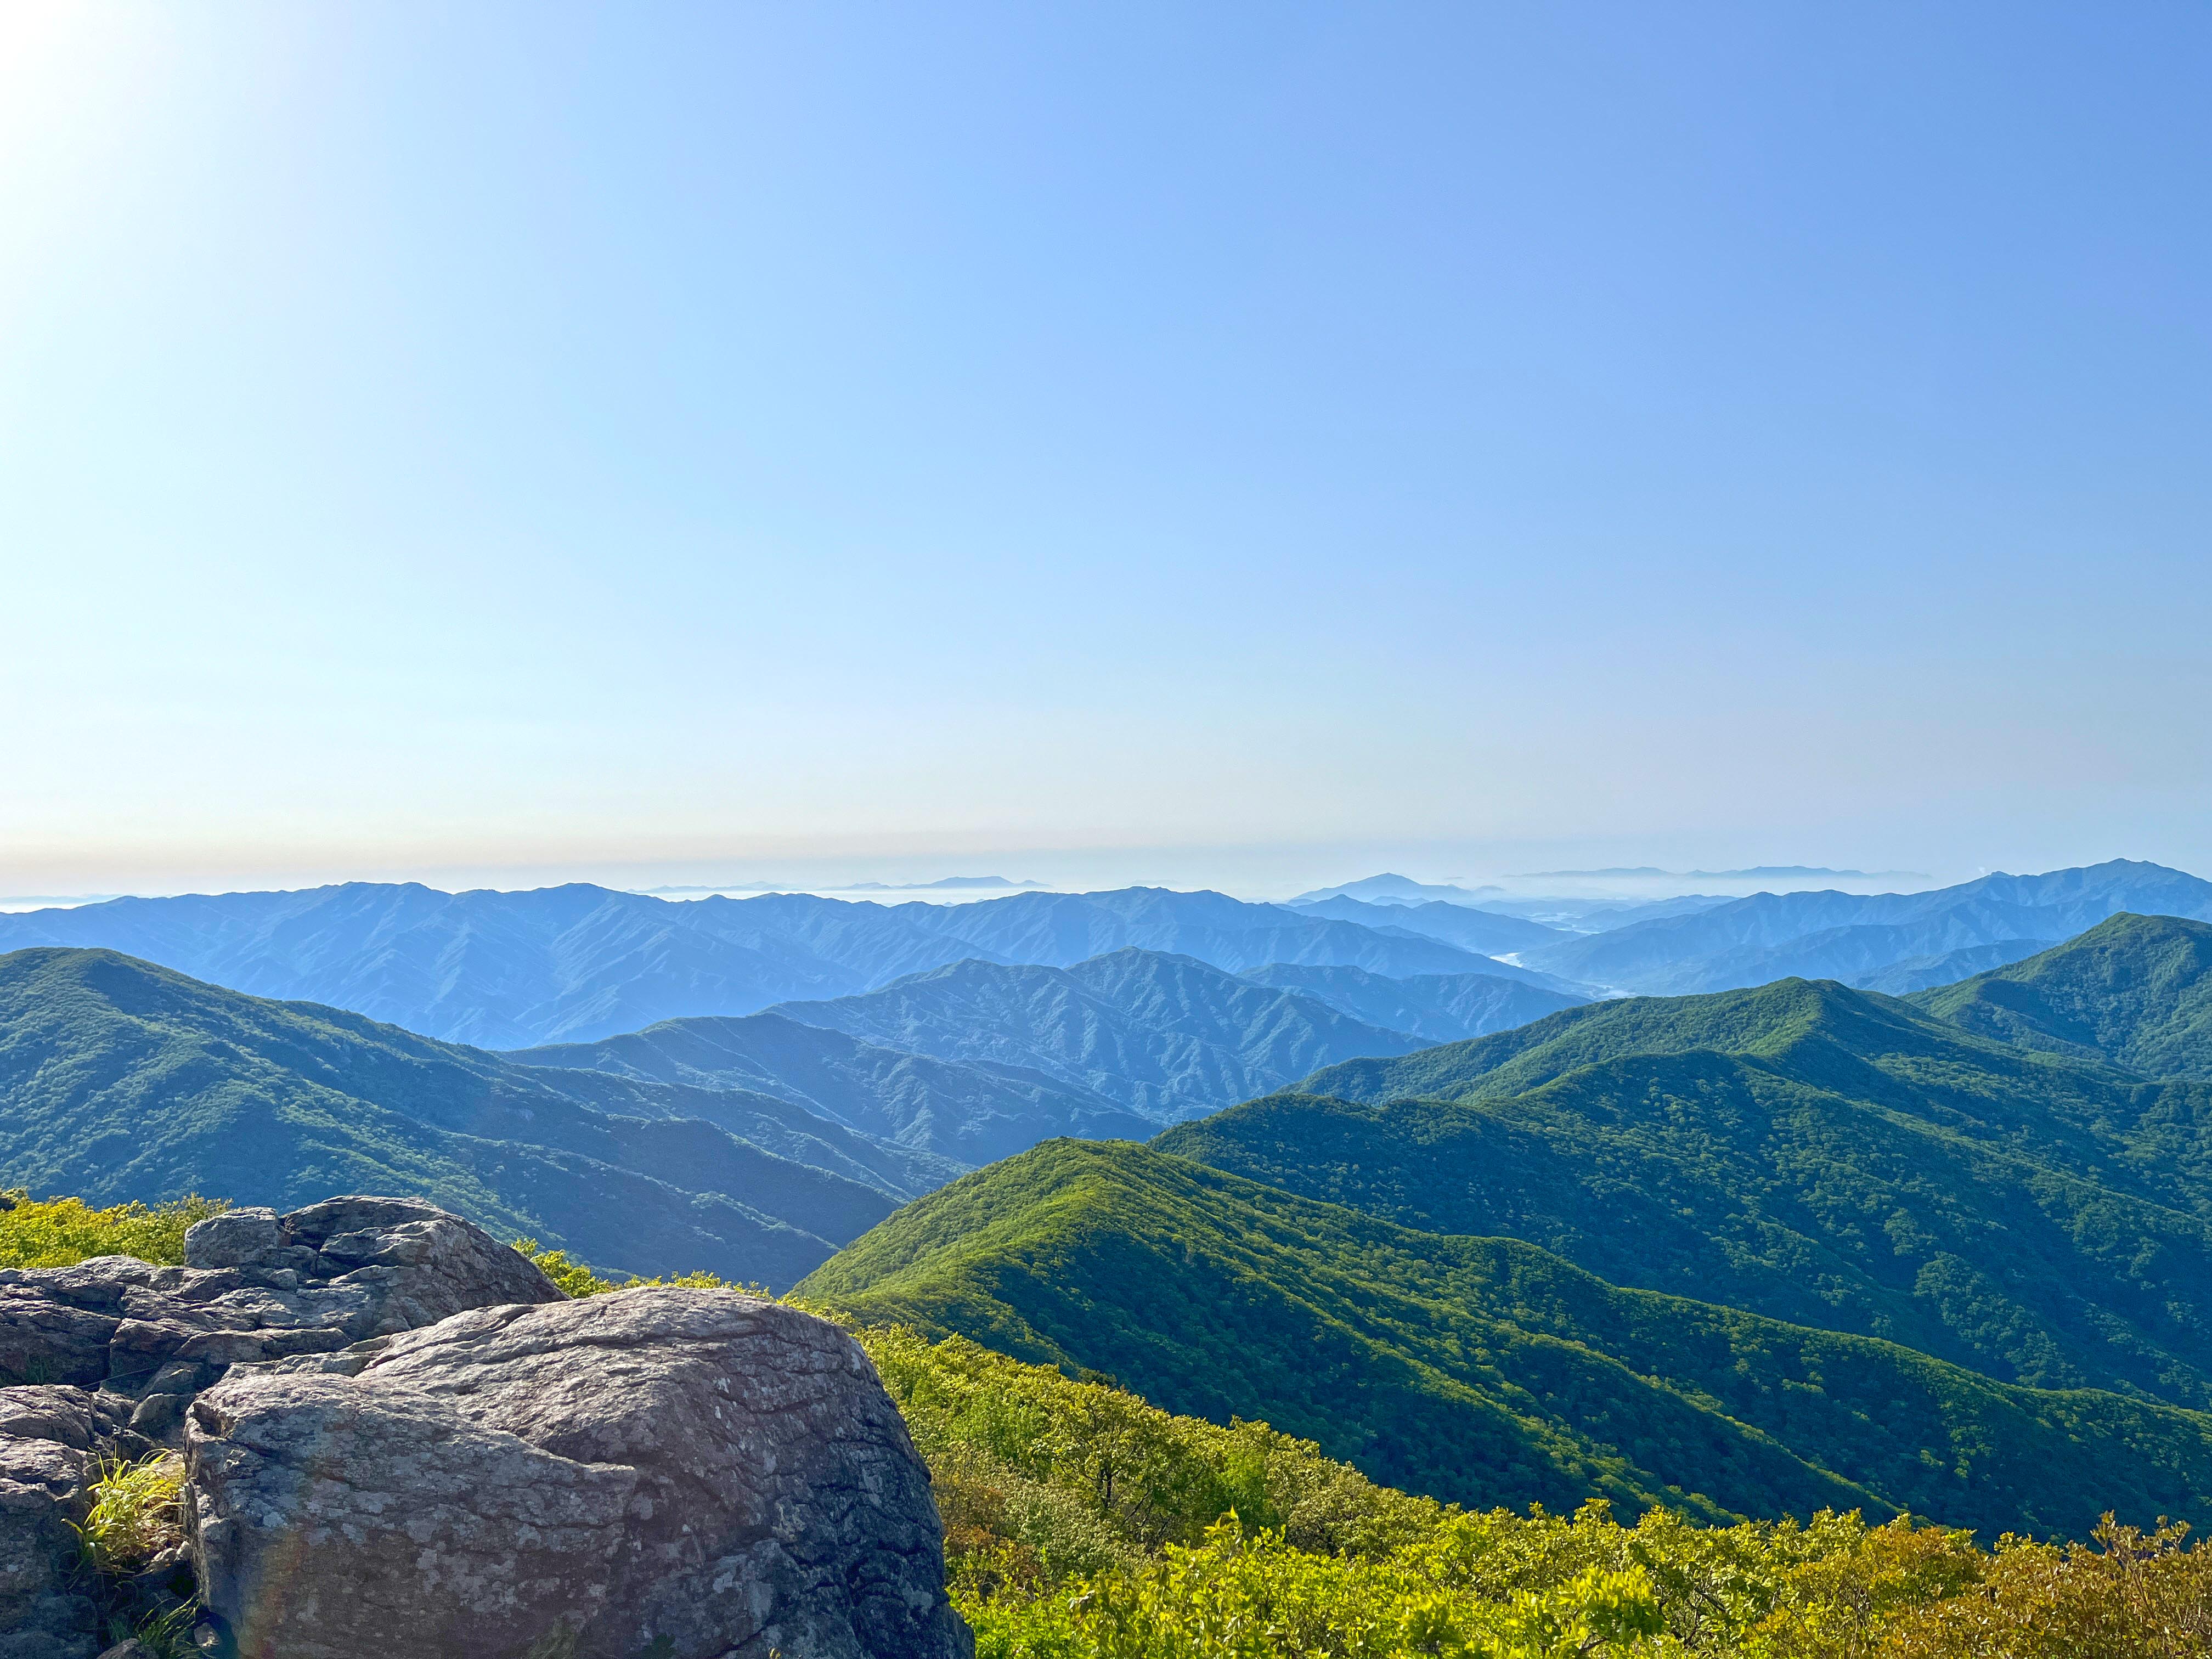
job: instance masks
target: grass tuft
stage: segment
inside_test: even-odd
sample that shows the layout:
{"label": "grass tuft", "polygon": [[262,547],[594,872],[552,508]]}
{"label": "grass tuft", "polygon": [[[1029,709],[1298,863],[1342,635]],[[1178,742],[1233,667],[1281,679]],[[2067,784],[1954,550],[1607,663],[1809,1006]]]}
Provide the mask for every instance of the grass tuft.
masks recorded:
{"label": "grass tuft", "polygon": [[134,1462],[114,1460],[103,1462],[91,1491],[94,1502],[84,1521],[76,1526],[81,1559],[86,1567],[106,1578],[121,1577],[142,1571],[165,1551],[182,1541],[182,1464],[174,1454],[161,1451]]}

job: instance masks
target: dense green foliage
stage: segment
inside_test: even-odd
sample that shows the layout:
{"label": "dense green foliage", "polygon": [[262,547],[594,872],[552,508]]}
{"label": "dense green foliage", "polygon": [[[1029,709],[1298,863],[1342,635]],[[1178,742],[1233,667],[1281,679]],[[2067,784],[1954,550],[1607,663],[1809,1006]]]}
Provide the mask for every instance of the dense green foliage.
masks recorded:
{"label": "dense green foliage", "polygon": [[184,1235],[193,1224],[228,1207],[224,1203],[192,1195],[151,1206],[134,1201],[96,1211],[75,1196],[34,1201],[25,1189],[0,1193],[0,1267],[35,1268],[65,1266],[95,1256],[118,1254],[165,1265],[182,1263]]}
{"label": "dense green foliage", "polygon": [[[2184,1548],[2179,1527],[2147,1535],[2104,1522],[2094,1545],[2046,1545],[2007,1537],[1985,1552],[1960,1531],[1899,1522],[1869,1528],[1856,1513],[1703,1528],[1661,1506],[1622,1527],[1596,1502],[1565,1516],[1463,1511],[1388,1489],[1263,1424],[1176,1418],[1115,1387],[1015,1360],[957,1337],[933,1342],[905,1328],[854,1325],[929,1467],[943,1516],[953,1601],[976,1631],[980,1659],[2198,1659],[2212,1643],[2212,1547]],[[169,1469],[118,1469],[96,1495],[97,1544],[125,1565],[168,1522]],[[622,1287],[584,1265],[520,1244],[576,1295]],[[189,1606],[133,1626],[157,1654],[181,1651]],[[80,1230],[88,1246],[112,1245],[118,1236]],[[717,1285],[704,1273],[672,1282]]]}
{"label": "dense green foliage", "polygon": [[1528,1243],[1416,1232],[1135,1146],[1061,1141],[980,1172],[907,1208],[804,1280],[797,1292],[861,1320],[961,1334],[1022,1358],[1105,1372],[1164,1407],[1218,1420],[1259,1414],[1390,1485],[1474,1505],[1530,1501],[1570,1509],[1589,1496],[1676,1506],[1698,1517],[1807,1516],[1825,1506],[1905,1510],[1973,1528],[2084,1533],[2108,1507],[2132,1521],[2212,1515],[2212,1417],[2092,1391],[2041,1391],[2008,1386],[1892,1344],[1790,1325],[1729,1309],[1613,1286]]}
{"label": "dense green foliage", "polygon": [[41,1192],[76,1192],[94,1205],[221,1189],[242,1202],[289,1207],[347,1191],[417,1194],[501,1232],[528,1232],[641,1272],[699,1261],[729,1273],[787,1284],[896,1207],[893,1177],[919,1158],[927,1169],[906,1190],[921,1190],[956,1166],[863,1138],[777,1100],[517,1066],[483,1052],[433,1042],[343,1011],[245,997],[110,952],[41,950],[0,957],[0,1182]]}
{"label": "dense green foliage", "polygon": [[1735,1305],[1791,1321],[1895,1340],[2002,1379],[2047,1388],[2097,1386],[2192,1406],[2212,1405],[2212,1085],[2141,1082],[2100,1066],[2026,1053],[1971,1035],[1895,1000],[1820,982],[1787,981],[1751,991],[1597,1003],[1475,1042],[1324,1070],[1303,1086],[1343,1101],[1281,1098],[1252,1103],[1164,1136],[1162,1146],[1267,1182],[1427,1230],[1513,1236],[1541,1244],[1614,1281]]}
{"label": "dense green foliage", "polygon": [[2009,966],[1911,997],[1925,1011],[1978,1035],[2023,1048],[2117,1064],[2152,1077],[2212,1078],[2212,924],[2170,917],[2122,915],[2051,950]]}

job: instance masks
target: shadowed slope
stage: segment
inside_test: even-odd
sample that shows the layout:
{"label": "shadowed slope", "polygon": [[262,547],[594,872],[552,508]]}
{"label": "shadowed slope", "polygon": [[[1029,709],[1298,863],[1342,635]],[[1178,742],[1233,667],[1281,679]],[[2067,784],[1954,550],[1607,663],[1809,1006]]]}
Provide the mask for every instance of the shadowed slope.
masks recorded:
{"label": "shadowed slope", "polygon": [[2025,1048],[2115,1063],[2150,1076],[2212,1079],[2212,924],[2173,917],[2122,915],[2030,959],[1911,998],[1921,1009],[1972,1033]]}
{"label": "shadowed slope", "polygon": [[1902,1508],[1973,1527],[2081,1530],[2107,1506],[2131,1515],[2212,1513],[2212,1419],[2111,1395],[2011,1389],[1890,1344],[1806,1329],[1722,1308],[1614,1287],[1523,1243],[1416,1233],[1137,1146],[1058,1141],[979,1173],[908,1207],[811,1274],[800,1291],[860,1317],[961,1334],[1021,1358],[1100,1370],[1167,1410],[1267,1419],[1391,1484],[1465,1502],[1569,1504],[1590,1493],[1705,1513],[1803,1514],[1823,1505]]}
{"label": "shadowed slope", "polygon": [[2105,1067],[2026,1054],[1969,1036],[1901,1002],[1828,984],[1786,981],[1750,991],[1589,1005],[1509,1032],[1390,1060],[1356,1062],[1316,1073],[1301,1089],[1337,1101],[1256,1103],[1182,1133],[1168,1145],[1255,1177],[1422,1225],[1526,1237],[1614,1279],[1846,1330],[1890,1336],[2010,1381],[2116,1388],[2196,1406],[2212,1399],[2212,1086],[2143,1083]]}
{"label": "shadowed slope", "polygon": [[[0,1184],[80,1193],[94,1204],[205,1191],[285,1208],[343,1189],[420,1194],[500,1231],[534,1233],[632,1272],[708,1264],[723,1273],[787,1283],[932,1181],[886,1175],[927,1156],[882,1146],[778,1101],[574,1074],[584,1093],[564,1092],[562,1074],[511,1066],[488,1054],[435,1042],[343,1011],[247,998],[108,951],[26,951],[0,958]],[[787,1157],[696,1116],[704,1105],[760,1125]]]}

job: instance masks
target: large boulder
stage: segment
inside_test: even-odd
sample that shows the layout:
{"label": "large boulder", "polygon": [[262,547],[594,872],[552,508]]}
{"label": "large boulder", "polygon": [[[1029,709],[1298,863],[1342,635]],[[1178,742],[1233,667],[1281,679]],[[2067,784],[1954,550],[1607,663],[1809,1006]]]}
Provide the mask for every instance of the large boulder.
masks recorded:
{"label": "large boulder", "polygon": [[98,1626],[125,1587],[97,1583],[74,1567],[75,1533],[102,1460],[135,1460],[181,1438],[183,1407],[236,1363],[340,1350],[362,1340],[431,1323],[470,1308],[566,1299],[535,1266],[471,1224],[415,1200],[346,1196],[281,1216],[270,1210],[234,1211],[198,1224],[186,1235],[185,1266],[156,1266],[131,1257],[101,1257],[60,1269],[0,1269],[0,1659],[90,1659],[104,1647]]}
{"label": "large boulder", "polygon": [[367,1338],[426,1325],[459,1311],[497,1304],[562,1301],[563,1293],[531,1262],[472,1224],[418,1200],[351,1196],[337,1198],[282,1216],[265,1209],[232,1212],[198,1224],[185,1236],[185,1266],[157,1266],[125,1256],[98,1257],[63,1269],[0,1269],[0,1383],[58,1383],[103,1391],[131,1401],[131,1426],[153,1439],[174,1439],[185,1403],[235,1363],[336,1350]]}
{"label": "large boulder", "polygon": [[735,1292],[644,1287],[573,1303],[488,1308],[331,1354],[235,1370],[191,1408],[188,1516],[204,1598],[244,1659],[366,1659],[401,1653],[515,1659],[966,1659],[973,1642],[945,1595],[941,1531],[926,1470],[867,1358],[848,1335],[825,1322]]}

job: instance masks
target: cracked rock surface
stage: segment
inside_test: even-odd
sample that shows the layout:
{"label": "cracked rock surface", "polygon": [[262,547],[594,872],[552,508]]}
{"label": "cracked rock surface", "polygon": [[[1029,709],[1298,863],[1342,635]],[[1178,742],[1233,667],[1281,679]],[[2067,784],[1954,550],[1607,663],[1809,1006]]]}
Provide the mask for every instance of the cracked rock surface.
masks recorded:
{"label": "cracked rock surface", "polygon": [[109,1644],[98,1633],[94,1589],[75,1568],[75,1534],[101,1459],[135,1459],[181,1439],[185,1407],[236,1364],[340,1349],[362,1340],[422,1326],[471,1308],[565,1299],[536,1267],[470,1223],[417,1200],[344,1196],[281,1216],[268,1209],[234,1211],[197,1224],[185,1237],[186,1266],[155,1266],[131,1257],[101,1257],[59,1269],[0,1269],[0,1659],[92,1659]]}
{"label": "cracked rock surface", "polygon": [[865,1353],[835,1325],[736,1292],[646,1286],[580,1301],[486,1307],[332,1352],[236,1370],[190,1408],[188,1516],[204,1597],[245,1659],[364,1659],[370,1655],[450,1653],[514,1659],[969,1659],[973,1640],[945,1596],[941,1530],[926,1469]]}

